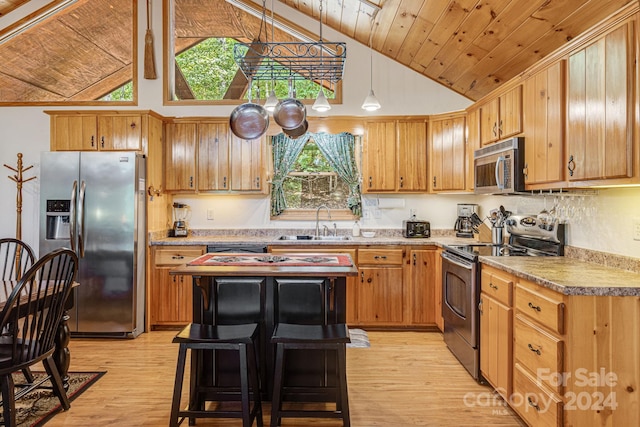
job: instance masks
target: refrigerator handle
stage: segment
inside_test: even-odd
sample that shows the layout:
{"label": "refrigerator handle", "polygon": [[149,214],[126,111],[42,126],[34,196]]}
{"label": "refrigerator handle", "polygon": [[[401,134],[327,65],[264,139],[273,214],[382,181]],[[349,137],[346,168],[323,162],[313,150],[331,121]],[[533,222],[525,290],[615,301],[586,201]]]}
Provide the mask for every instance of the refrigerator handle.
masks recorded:
{"label": "refrigerator handle", "polygon": [[84,219],[85,211],[85,205],[84,207],[86,185],[85,181],[82,181],[79,194],[78,213],[78,255],[80,258],[84,258],[85,252],[85,217]]}
{"label": "refrigerator handle", "polygon": [[70,245],[72,251],[76,252],[76,244],[75,238],[77,226],[76,207],[77,184],[78,184],[77,180],[74,180],[72,188],[70,204],[70,228],[69,226],[70,234]]}

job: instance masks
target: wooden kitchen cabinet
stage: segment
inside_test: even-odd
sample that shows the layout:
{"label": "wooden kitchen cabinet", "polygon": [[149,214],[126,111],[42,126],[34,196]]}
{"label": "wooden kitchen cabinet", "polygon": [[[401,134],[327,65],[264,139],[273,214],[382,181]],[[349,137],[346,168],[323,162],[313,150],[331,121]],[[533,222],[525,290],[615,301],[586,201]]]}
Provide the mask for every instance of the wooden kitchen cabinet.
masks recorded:
{"label": "wooden kitchen cabinet", "polygon": [[436,288],[441,285],[441,281],[437,276],[437,258],[439,255],[435,247],[426,249],[411,248],[409,252],[409,275],[410,297],[411,303],[408,316],[410,320],[410,325],[421,326],[432,326],[437,324],[436,319],[437,309],[436,298]]}
{"label": "wooden kitchen cabinet", "polygon": [[486,145],[517,134],[522,133],[522,85],[518,85],[489,100],[480,107],[480,130],[481,144]]}
{"label": "wooden kitchen cabinet", "polygon": [[169,191],[190,192],[195,192],[196,188],[197,152],[197,143],[198,131],[196,123],[167,123],[166,128],[165,173],[165,190]]}
{"label": "wooden kitchen cabinet", "polygon": [[[568,63],[568,99],[566,147],[566,157],[567,179],[571,185],[620,184],[637,182],[638,155],[634,150],[638,150],[638,138],[634,136],[634,113],[637,117],[634,107],[637,76],[636,56],[637,48],[637,34],[636,21],[632,20],[615,28],[569,56]],[[634,167],[637,174],[634,178]]]}
{"label": "wooden kitchen cabinet", "polygon": [[404,312],[406,293],[404,288],[403,269],[404,249],[398,248],[381,247],[377,248],[358,249],[358,273],[359,281],[356,294],[357,300],[357,320],[359,324],[371,326],[397,326],[406,323]]}
{"label": "wooden kitchen cabinet", "polygon": [[184,264],[206,252],[205,246],[164,246],[153,248],[153,274],[149,285],[148,302],[149,321],[151,328],[184,325],[192,321],[193,305],[192,291],[193,287],[191,276],[171,276],[168,271],[177,266]]}
{"label": "wooden kitchen cabinet", "polygon": [[267,171],[266,144],[266,137],[253,140],[244,140],[237,137],[230,131],[228,121],[181,118],[166,124],[167,143],[166,148],[166,170],[165,187],[167,191],[180,192],[206,192],[210,191],[268,193],[269,186],[265,184]]}
{"label": "wooden kitchen cabinet", "polygon": [[231,138],[231,190],[235,191],[264,192],[268,192],[268,186],[266,182],[266,137],[250,140],[241,139],[229,132],[229,138]]}
{"label": "wooden kitchen cabinet", "polygon": [[481,148],[480,135],[480,108],[472,108],[467,110],[466,123],[465,156],[465,190],[469,192],[473,192],[475,184],[474,154],[477,149]]}
{"label": "wooden kitchen cabinet", "polygon": [[466,160],[465,153],[465,118],[466,114],[463,112],[456,114],[433,116],[429,119],[430,150],[431,192],[445,191],[465,191]]}
{"label": "wooden kitchen cabinet", "polygon": [[424,192],[428,191],[427,172],[427,125],[425,119],[404,119],[400,120],[392,120],[370,121],[365,124],[365,140],[363,144],[363,193],[391,192]]}
{"label": "wooden kitchen cabinet", "polygon": [[496,390],[504,398],[508,400],[512,393],[513,363],[512,351],[513,333],[513,288],[515,279],[510,275],[500,270],[482,264],[481,279],[480,312],[480,368],[483,376]]}
{"label": "wooden kitchen cabinet", "polygon": [[230,156],[229,129],[227,123],[198,123],[198,180],[197,188],[201,191],[229,190],[230,186],[230,179],[229,156]]}
{"label": "wooden kitchen cabinet", "polygon": [[564,152],[565,92],[565,75],[566,61],[561,60],[538,72],[524,81],[523,85],[524,108],[523,112],[525,144],[525,165],[524,176],[527,189],[547,188],[562,185],[565,171]]}
{"label": "wooden kitchen cabinet", "polygon": [[103,112],[81,111],[45,111],[51,118],[51,138],[50,143],[51,151],[140,151],[144,153],[147,134],[145,128],[145,123],[148,118],[149,112],[124,111],[107,111]]}

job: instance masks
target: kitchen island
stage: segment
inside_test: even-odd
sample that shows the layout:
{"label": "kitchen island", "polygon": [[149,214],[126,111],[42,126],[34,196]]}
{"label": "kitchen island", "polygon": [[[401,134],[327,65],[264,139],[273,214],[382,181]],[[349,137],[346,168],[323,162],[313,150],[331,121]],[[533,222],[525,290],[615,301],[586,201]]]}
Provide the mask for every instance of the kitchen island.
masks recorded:
{"label": "kitchen island", "polygon": [[[269,340],[277,323],[324,324],[346,323],[346,277],[357,275],[357,270],[349,254],[330,254],[296,253],[275,255],[248,253],[208,253],[171,270],[171,275],[192,276],[193,286],[193,323],[221,324],[258,323],[260,327],[258,349],[262,392],[266,400],[270,398],[273,381],[274,349]],[[326,372],[334,369],[332,362],[317,354],[302,351],[288,359],[285,381],[289,384],[302,386],[323,384],[326,378],[332,378]],[[202,385],[231,385],[237,383],[237,361],[225,354],[214,354],[210,359],[211,363],[203,367],[198,377]]]}

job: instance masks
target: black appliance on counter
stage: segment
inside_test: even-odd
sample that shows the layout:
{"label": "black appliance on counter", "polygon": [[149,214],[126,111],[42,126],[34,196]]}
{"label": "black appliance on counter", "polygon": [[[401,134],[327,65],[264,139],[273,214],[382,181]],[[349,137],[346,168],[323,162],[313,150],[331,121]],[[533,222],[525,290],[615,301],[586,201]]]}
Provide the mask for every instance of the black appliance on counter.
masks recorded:
{"label": "black appliance on counter", "polygon": [[508,244],[495,245],[491,244],[445,245],[442,255],[442,268],[444,339],[450,350],[477,381],[483,381],[480,371],[480,345],[479,310],[478,305],[480,297],[480,269],[479,256],[560,256],[564,254],[565,225],[555,222],[540,222],[535,215],[512,215],[504,222],[510,235]]}
{"label": "black appliance on counter", "polygon": [[430,223],[427,221],[420,220],[413,218],[403,221],[403,236],[407,238],[430,238]]}

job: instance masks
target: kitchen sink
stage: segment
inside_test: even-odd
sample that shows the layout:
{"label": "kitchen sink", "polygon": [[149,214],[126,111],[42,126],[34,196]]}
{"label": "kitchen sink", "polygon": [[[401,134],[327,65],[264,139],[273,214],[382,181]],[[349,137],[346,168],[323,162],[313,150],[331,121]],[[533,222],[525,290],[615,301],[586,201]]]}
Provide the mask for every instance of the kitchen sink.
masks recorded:
{"label": "kitchen sink", "polygon": [[351,236],[324,236],[302,235],[283,235],[279,236],[277,240],[299,240],[320,241],[339,241],[352,240]]}

